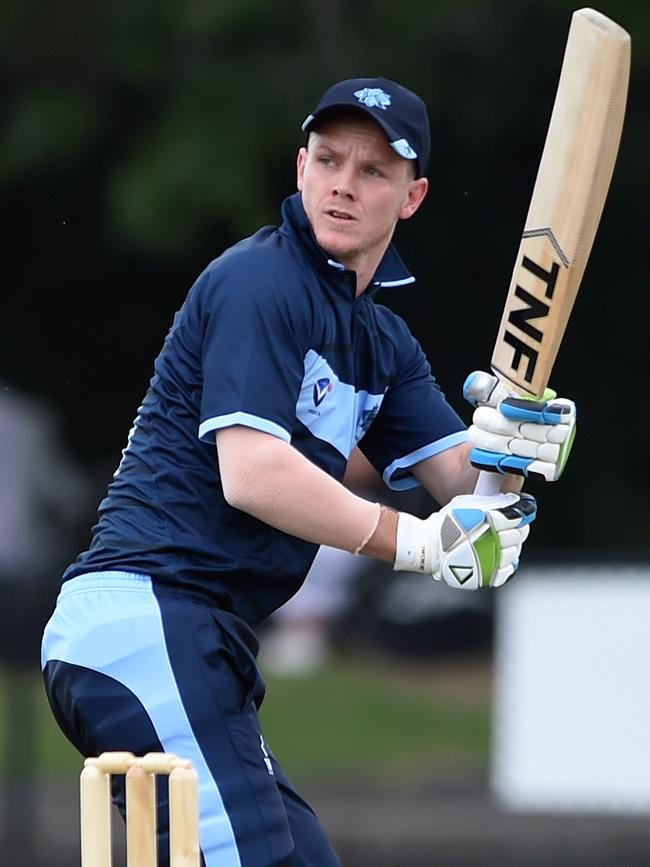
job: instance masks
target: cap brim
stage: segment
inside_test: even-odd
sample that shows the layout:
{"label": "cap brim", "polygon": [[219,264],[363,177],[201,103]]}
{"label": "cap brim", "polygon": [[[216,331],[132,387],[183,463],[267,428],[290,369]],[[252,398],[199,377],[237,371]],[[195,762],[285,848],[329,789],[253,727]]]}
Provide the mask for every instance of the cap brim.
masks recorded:
{"label": "cap brim", "polygon": [[352,110],[370,117],[378,124],[385,134],[391,146],[400,157],[409,160],[418,160],[418,155],[404,137],[400,138],[396,132],[375,112],[357,102],[348,102],[343,101],[327,106],[314,114],[310,114],[301,125],[302,132],[309,132],[315,122],[324,120],[329,115],[334,115],[340,109]]}

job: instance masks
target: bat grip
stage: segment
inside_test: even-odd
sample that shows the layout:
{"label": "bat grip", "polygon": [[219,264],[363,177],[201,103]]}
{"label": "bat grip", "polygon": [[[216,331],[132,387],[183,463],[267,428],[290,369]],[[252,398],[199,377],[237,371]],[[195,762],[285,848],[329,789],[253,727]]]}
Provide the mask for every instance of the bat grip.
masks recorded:
{"label": "bat grip", "polygon": [[504,478],[501,474],[483,471],[481,470],[473,493],[478,496],[494,496],[500,494]]}
{"label": "bat grip", "polygon": [[502,475],[497,473],[481,471],[474,490],[474,495],[481,496],[495,496],[502,493],[519,492],[524,482],[523,477],[507,473]]}

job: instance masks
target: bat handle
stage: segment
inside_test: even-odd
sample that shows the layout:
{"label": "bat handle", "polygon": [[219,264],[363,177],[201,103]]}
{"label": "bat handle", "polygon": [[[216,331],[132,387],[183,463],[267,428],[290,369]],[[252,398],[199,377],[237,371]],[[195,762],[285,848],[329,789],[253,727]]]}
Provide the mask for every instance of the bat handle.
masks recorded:
{"label": "bat handle", "polygon": [[504,478],[501,474],[483,471],[481,471],[473,493],[478,496],[494,496],[501,493],[502,482]]}
{"label": "bat handle", "polygon": [[481,471],[474,490],[474,495],[481,496],[495,496],[502,493],[513,492],[520,492],[524,479],[521,477],[508,473],[503,475],[491,472]]}

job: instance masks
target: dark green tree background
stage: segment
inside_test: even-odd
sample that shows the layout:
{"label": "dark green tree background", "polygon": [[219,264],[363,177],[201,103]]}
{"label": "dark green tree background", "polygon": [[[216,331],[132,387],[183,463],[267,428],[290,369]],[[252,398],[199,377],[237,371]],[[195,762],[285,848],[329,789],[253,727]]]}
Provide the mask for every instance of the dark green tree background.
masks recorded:
{"label": "dark green tree background", "polygon": [[[327,85],[340,78],[379,74],[402,81],[426,98],[432,126],[431,194],[419,216],[398,230],[399,248],[418,278],[416,288],[385,293],[381,300],[409,320],[449,398],[468,419],[459,391],[467,371],[487,366],[548,123],[573,5],[559,0],[411,0],[402,4],[384,0],[330,1],[194,0],[61,0],[57,4],[4,0],[0,8],[0,194],[5,257],[0,377],[3,384],[41,397],[62,412],[68,444],[84,463],[112,467],[119,455],[172,316],[198,273],[229,244],[278,218],[279,201],[294,190],[294,154],[303,141],[299,126]],[[561,486],[530,485],[543,504],[533,547],[544,555],[647,550],[648,328],[647,220],[650,65],[650,12],[646,0],[610,0],[599,8],[631,32],[633,43],[632,81],[622,145],[608,203],[553,381],[560,392],[576,398],[582,416],[575,454]]]}

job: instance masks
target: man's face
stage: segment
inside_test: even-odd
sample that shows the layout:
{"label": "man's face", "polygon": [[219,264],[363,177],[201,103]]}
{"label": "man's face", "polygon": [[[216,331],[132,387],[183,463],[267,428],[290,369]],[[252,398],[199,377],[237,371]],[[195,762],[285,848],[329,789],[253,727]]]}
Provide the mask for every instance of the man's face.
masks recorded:
{"label": "man's face", "polygon": [[300,148],[297,162],[298,188],[302,193],[303,204],[319,245],[331,256],[355,271],[371,258],[379,261],[391,239],[398,219],[407,219],[417,210],[427,191],[427,182],[425,178],[414,179],[410,162],[400,157],[391,147],[384,133],[374,121],[362,116],[332,118],[310,134],[308,149]]}

